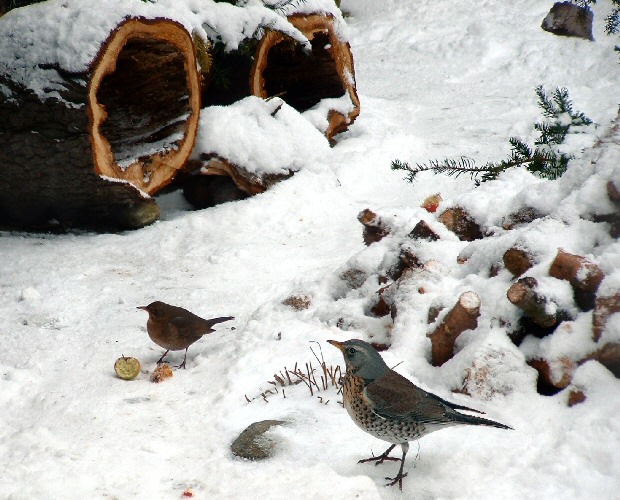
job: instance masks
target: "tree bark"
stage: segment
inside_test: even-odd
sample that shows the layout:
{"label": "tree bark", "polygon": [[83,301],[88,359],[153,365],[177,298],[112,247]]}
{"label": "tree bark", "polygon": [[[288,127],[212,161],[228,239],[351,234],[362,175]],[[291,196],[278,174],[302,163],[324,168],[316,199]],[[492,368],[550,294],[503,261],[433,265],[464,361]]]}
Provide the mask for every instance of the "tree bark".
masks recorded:
{"label": "tree bark", "polygon": [[478,295],[470,291],[462,294],[456,304],[447,314],[439,326],[432,332],[427,335],[430,338],[432,347],[432,361],[434,366],[440,366],[453,357],[454,347],[455,342],[458,336],[463,332],[477,327],[477,319],[479,315],[480,301]]}
{"label": "tree bark", "polygon": [[472,241],[483,238],[483,236],[479,226],[463,208],[459,207],[454,207],[446,210],[437,218],[451,231],[457,235],[461,241]]}
{"label": "tree bark", "polygon": [[522,275],[533,266],[533,257],[526,251],[517,247],[513,247],[506,251],[503,256],[503,261],[506,268],[514,277],[518,277]]}
{"label": "tree bark", "polygon": [[279,32],[268,30],[258,44],[250,78],[250,88],[253,95],[265,98],[280,94],[287,103],[299,111],[306,111],[319,103],[322,99],[334,99],[348,96],[350,103],[347,110],[343,110],[339,104],[327,112],[325,134],[331,142],[335,135],[346,130],[359,114],[360,104],[355,85],[354,65],[349,43],[341,39],[337,33],[335,19],[331,16],[312,14],[310,15],[293,15],[288,18],[291,24],[304,34],[312,44],[312,54],[306,54],[299,43]]}
{"label": "tree bark", "polygon": [[560,279],[569,281],[572,287],[586,292],[595,293],[605,276],[601,269],[595,264],[591,262],[584,257],[568,253],[561,249],[559,249],[555,259],[552,264],[549,272],[550,276]]}
{"label": "tree bark", "polygon": [[531,277],[526,277],[519,280],[510,287],[507,293],[507,297],[509,301],[521,309],[525,315],[538,325],[545,328],[550,328],[557,324],[558,320],[556,312],[548,312],[547,309],[548,302],[546,298],[535,291],[538,283],[536,279]]}
{"label": "tree bark", "polygon": [[620,313],[620,291],[614,295],[605,297],[596,297],[593,315],[593,340],[598,343],[605,329],[606,323],[609,317],[616,313]]}
{"label": "tree bark", "polygon": [[[165,187],[185,163],[192,149],[197,132],[200,107],[200,88],[192,38],[181,25],[171,20],[132,18],[123,21],[113,29],[86,70],[80,73],[64,70],[60,61],[42,65],[32,71],[47,70],[63,83],[60,96],[39,97],[33,90],[14,80],[11,73],[0,73],[0,135],[3,145],[0,149],[0,216],[4,223],[32,228],[45,228],[59,224],[93,227],[139,227],[157,219],[159,212],[150,196]],[[23,43],[36,46],[39,40],[30,40],[27,33],[15,32],[11,36],[24,38]]]}

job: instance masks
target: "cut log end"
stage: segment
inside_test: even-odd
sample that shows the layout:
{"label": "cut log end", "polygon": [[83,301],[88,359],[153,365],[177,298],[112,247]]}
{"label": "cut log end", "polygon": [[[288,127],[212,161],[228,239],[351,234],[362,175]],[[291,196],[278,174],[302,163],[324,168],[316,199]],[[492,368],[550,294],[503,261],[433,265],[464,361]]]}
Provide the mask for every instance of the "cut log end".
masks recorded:
{"label": "cut log end", "polygon": [[440,366],[453,357],[454,345],[456,340],[460,334],[467,330],[475,329],[477,325],[480,307],[480,299],[476,293],[470,291],[464,293],[460,296],[458,301],[445,317],[439,326],[427,336],[431,339],[432,349],[432,361],[434,366]]}
{"label": "cut log end", "polygon": [[538,325],[545,328],[550,328],[558,323],[558,317],[557,313],[548,310],[547,306],[549,301],[543,296],[536,292],[536,288],[538,284],[536,279],[531,277],[526,277],[519,280],[511,286],[507,292],[507,297],[510,302],[521,309],[525,315]]}
{"label": "cut log end", "polygon": [[549,272],[550,276],[560,279],[569,281],[573,288],[582,290],[591,293],[595,293],[605,276],[601,269],[595,264],[584,257],[578,255],[574,255],[559,249],[556,257],[551,266]]}
{"label": "cut log end", "polygon": [[291,23],[307,37],[311,44],[311,53],[307,54],[301,44],[279,32],[269,31],[259,42],[250,79],[250,87],[253,94],[263,98],[279,95],[290,105],[299,111],[305,111],[319,103],[322,99],[338,98],[348,94],[353,108],[345,113],[337,109],[330,110],[327,117],[328,124],[325,134],[330,141],[335,135],[347,129],[359,114],[360,103],[355,86],[353,60],[349,45],[338,38],[335,27],[335,21],[331,16],[315,15],[293,15],[288,18]]}
{"label": "cut log end", "polygon": [[162,19],[153,20],[129,19],[113,31],[94,63],[88,91],[91,139],[96,173],[105,177],[126,180],[147,194],[153,194],[171,182],[178,170],[182,168],[190,154],[197,134],[200,105],[200,81],[192,38],[182,26],[173,21]]}

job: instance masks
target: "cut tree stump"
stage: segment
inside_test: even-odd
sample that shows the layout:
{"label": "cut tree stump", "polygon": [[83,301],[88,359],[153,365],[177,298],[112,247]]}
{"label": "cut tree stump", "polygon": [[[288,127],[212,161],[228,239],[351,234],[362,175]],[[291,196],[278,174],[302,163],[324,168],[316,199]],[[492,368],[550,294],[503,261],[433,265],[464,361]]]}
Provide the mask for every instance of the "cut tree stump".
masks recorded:
{"label": "cut tree stump", "polygon": [[[32,38],[37,30],[19,30],[19,13],[17,9],[4,19],[0,36],[0,134],[3,144],[0,150],[0,217],[4,223],[30,228],[43,228],[55,225],[122,228],[143,226],[157,219],[160,211],[150,196],[171,182],[190,154],[196,137],[200,107],[200,85],[192,37],[180,23],[166,19],[128,18],[114,27],[82,72],[63,68],[63,60],[48,60],[32,68],[33,80],[44,75],[52,79],[55,92],[41,93],[28,86],[28,75],[15,75],[10,61],[3,60],[1,54],[9,51],[4,44],[17,42],[27,47],[50,42]],[[75,16],[75,29],[79,31],[81,16]]]}
{"label": "cut tree stump", "polygon": [[432,332],[426,335],[430,338],[432,346],[432,362],[434,366],[440,366],[453,357],[455,341],[460,334],[467,330],[472,330],[476,328],[480,307],[480,299],[476,293],[470,291],[462,294],[456,304],[447,314],[439,326]]}
{"label": "cut tree stump", "polygon": [[252,94],[263,98],[278,95],[291,106],[301,112],[308,110],[324,99],[334,99],[333,106],[327,112],[324,134],[331,142],[335,135],[346,130],[359,114],[360,104],[355,85],[354,65],[349,43],[339,36],[335,19],[329,15],[311,14],[288,16],[289,22],[307,37],[312,47],[312,52],[307,54],[300,43],[277,31],[268,30],[257,46],[250,79],[250,87]]}

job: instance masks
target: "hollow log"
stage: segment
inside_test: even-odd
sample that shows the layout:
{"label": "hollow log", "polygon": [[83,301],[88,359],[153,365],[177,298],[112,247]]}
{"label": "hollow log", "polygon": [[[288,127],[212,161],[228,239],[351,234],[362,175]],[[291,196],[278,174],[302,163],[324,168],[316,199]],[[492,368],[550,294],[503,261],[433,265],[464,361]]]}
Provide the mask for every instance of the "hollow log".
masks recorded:
{"label": "hollow log", "polygon": [[335,135],[346,130],[359,114],[360,104],[355,85],[354,65],[349,43],[339,36],[335,19],[329,15],[290,15],[288,21],[307,37],[313,47],[311,53],[307,54],[300,43],[278,31],[268,30],[257,46],[250,79],[250,88],[253,95],[265,98],[279,94],[289,105],[301,112],[309,110],[325,99],[330,99],[330,104],[322,131],[331,142]]}
{"label": "hollow log", "polygon": [[426,335],[430,338],[432,347],[432,362],[434,366],[440,366],[453,357],[454,345],[457,338],[464,331],[476,328],[479,314],[480,302],[478,295],[470,291],[462,294],[455,305],[447,314],[439,326],[432,332]]}
{"label": "hollow log", "polygon": [[550,312],[546,309],[549,303],[547,299],[535,291],[538,284],[536,279],[531,277],[526,277],[519,280],[510,287],[507,293],[507,297],[510,302],[521,309],[525,315],[538,325],[545,328],[549,328],[555,326],[558,321],[558,316],[556,312]]}
{"label": "hollow log", "polygon": [[[32,228],[44,228],[53,225],[140,227],[158,218],[158,208],[149,197],[169,183],[188,158],[196,137],[200,107],[200,88],[192,37],[180,23],[166,19],[131,18],[122,20],[102,39],[97,52],[82,69],[63,67],[64,60],[46,60],[30,68],[15,70],[14,46],[35,46],[44,42],[33,38],[37,30],[22,30],[19,8],[4,17],[0,29],[0,135],[3,144],[0,150],[0,217],[4,223]],[[39,87],[32,86],[43,76],[50,79],[50,84]],[[78,14],[72,21],[77,32],[83,19]]]}
{"label": "hollow log", "polygon": [[599,341],[605,329],[606,322],[611,315],[618,313],[620,313],[620,291],[614,295],[596,298],[593,313],[593,339],[596,343]]}
{"label": "hollow log", "polygon": [[533,257],[526,251],[517,247],[513,247],[506,251],[503,256],[503,261],[506,268],[514,277],[518,277],[522,275],[533,266]]}
{"label": "hollow log", "polygon": [[455,207],[453,208],[449,208],[442,213],[438,218],[447,228],[458,236],[461,241],[474,241],[483,237],[480,227],[478,225],[464,209],[460,207]]}

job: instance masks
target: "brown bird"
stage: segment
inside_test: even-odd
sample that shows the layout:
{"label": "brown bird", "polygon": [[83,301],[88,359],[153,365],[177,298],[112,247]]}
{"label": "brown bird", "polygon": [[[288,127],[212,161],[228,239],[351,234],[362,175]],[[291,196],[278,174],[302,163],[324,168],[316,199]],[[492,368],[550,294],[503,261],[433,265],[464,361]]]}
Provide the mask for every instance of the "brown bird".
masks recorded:
{"label": "brown bird", "polygon": [[[403,472],[406,454],[409,448],[409,442],[437,430],[460,424],[482,425],[508,429],[512,428],[494,421],[460,413],[455,410],[465,410],[483,413],[477,410],[451,403],[418,387],[401,375],[389,368],[380,355],[370,344],[361,340],[354,339],[343,342],[327,340],[344,354],[346,370],[343,382],[343,403],[353,421],[363,430],[377,438],[392,443],[382,455],[358,461],[361,462],[375,461],[377,466],[385,460],[401,461],[399,473],[393,478],[386,477],[390,486],[398,483],[402,491],[402,479],[408,475]],[[402,459],[388,456],[398,443],[402,448]]]}
{"label": "brown bird", "polygon": [[157,301],[145,306],[136,307],[149,313],[149,318],[147,324],[147,330],[150,338],[158,345],[166,350],[157,363],[161,363],[170,350],[176,351],[185,349],[184,361],[177,368],[185,368],[188,347],[204,335],[216,331],[212,328],[215,324],[234,319],[234,317],[220,317],[207,320],[200,317],[181,307],[174,306]]}

